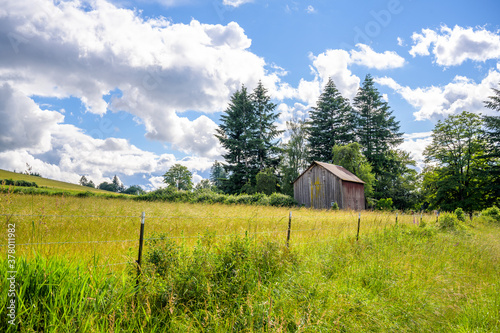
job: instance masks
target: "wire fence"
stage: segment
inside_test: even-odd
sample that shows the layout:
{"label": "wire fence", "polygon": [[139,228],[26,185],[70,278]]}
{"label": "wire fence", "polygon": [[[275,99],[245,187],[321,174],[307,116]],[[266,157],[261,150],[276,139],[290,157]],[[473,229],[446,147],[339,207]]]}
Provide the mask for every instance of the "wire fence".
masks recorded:
{"label": "wire fence", "polygon": [[[95,219],[101,222],[107,219],[131,219],[141,223],[140,238],[76,241],[39,241],[25,242],[14,245],[22,247],[38,247],[43,246],[66,245],[129,243],[137,242],[141,248],[138,260],[114,263],[109,263],[96,266],[116,266],[141,263],[142,245],[144,241],[199,239],[205,237],[208,230],[203,234],[199,232],[193,235],[184,235],[184,229],[179,230],[176,224],[177,235],[160,235],[152,234],[149,238],[144,236],[144,226],[147,220],[177,220],[186,221],[201,220],[208,221],[212,220],[221,221],[227,220],[248,222],[268,220],[273,224],[266,226],[272,230],[251,231],[251,224],[244,229],[244,225],[240,223],[232,227],[238,226],[243,229],[237,232],[219,233],[220,229],[216,226],[212,226],[211,236],[216,238],[246,236],[246,237],[283,234],[286,247],[312,244],[325,243],[333,240],[331,231],[337,231],[337,237],[343,232],[353,237],[357,229],[356,240],[359,236],[361,220],[361,213],[355,214],[348,214],[342,218],[350,221],[335,221],[335,214],[330,217],[314,218],[298,214],[292,217],[292,212],[287,216],[259,216],[255,214],[248,216],[176,216],[172,215],[158,216],[147,216],[143,213],[137,216],[129,215],[74,215],[68,214],[64,215],[50,214],[0,214],[0,217],[6,217],[8,221],[13,218],[30,219],[36,218],[41,219],[50,218],[64,220],[64,223],[70,222],[77,222],[81,219]],[[406,221],[402,222],[402,216],[392,214],[385,214],[378,216],[371,216],[371,222],[379,228],[400,223],[419,223],[422,219],[422,215],[413,214],[410,219],[406,215]],[[172,231],[171,225],[163,225],[164,231]],[[296,238],[299,233],[312,233],[308,236]],[[0,248],[8,246],[10,244],[0,244]],[[300,227],[296,229],[292,228],[296,223]],[[255,224],[254,228],[265,227]],[[294,238],[303,241],[294,242]],[[316,233],[316,237],[310,235]],[[369,228],[373,229],[373,224]],[[32,234],[32,239],[36,237]],[[313,223],[312,227],[308,226]],[[227,225],[224,230],[228,229]]]}

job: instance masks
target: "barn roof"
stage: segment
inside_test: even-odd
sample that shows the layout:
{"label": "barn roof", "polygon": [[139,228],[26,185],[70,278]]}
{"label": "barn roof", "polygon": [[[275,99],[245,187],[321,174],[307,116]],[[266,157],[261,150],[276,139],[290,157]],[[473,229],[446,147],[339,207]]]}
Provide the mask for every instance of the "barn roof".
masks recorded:
{"label": "barn roof", "polygon": [[327,163],[315,161],[313,161],[309,167],[297,178],[294,182],[304,175],[305,173],[315,165],[318,165],[324,168],[331,173],[342,180],[345,181],[360,183],[364,184],[365,182],[346,169],[344,167]]}

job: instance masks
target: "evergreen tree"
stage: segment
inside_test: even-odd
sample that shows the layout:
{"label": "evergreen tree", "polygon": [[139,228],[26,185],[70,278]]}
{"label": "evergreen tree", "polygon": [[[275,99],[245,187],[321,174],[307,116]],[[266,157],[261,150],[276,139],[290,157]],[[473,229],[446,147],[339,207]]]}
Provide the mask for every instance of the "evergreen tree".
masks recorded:
{"label": "evergreen tree", "polygon": [[388,105],[374,86],[373,78],[368,73],[354,100],[353,106],[357,112],[357,124],[356,129],[358,141],[364,148],[364,154],[372,166],[377,179],[381,176],[387,163],[387,159],[386,152],[403,142],[402,133],[399,132],[400,128]]}
{"label": "evergreen tree", "polygon": [[255,137],[258,130],[252,103],[245,87],[243,85],[241,89],[237,91],[231,96],[231,101],[225,112],[221,117],[221,123],[216,131],[216,136],[227,152],[223,156],[226,162],[224,168],[229,174],[228,180],[225,182],[224,191],[231,194],[239,193],[244,185],[252,179],[258,172],[258,168],[255,168],[256,163],[255,154],[257,150]]}
{"label": "evergreen tree", "polygon": [[[487,165],[483,172],[482,177],[486,177],[492,180],[485,185],[486,194],[485,192],[487,201],[489,205],[500,205],[500,116],[485,116],[484,121],[486,129],[486,137],[487,145],[485,157],[489,160]],[[500,90],[493,88],[494,95],[489,97],[489,100],[485,101],[485,106],[493,110],[500,112]]]}
{"label": "evergreen tree", "polygon": [[226,162],[225,169],[228,173],[228,180],[224,182],[224,191],[228,193],[240,193],[244,188],[247,192],[252,190],[256,183],[256,176],[260,170],[267,168],[276,168],[279,162],[277,142],[274,140],[282,133],[277,128],[274,123],[279,115],[274,113],[276,105],[270,102],[270,97],[260,81],[252,94],[248,95],[246,88],[242,86],[241,90],[236,91],[231,98],[231,102],[225,112],[221,117],[221,124],[217,130],[216,136],[227,152],[223,156]]}
{"label": "evergreen tree", "polygon": [[223,191],[224,187],[224,181],[227,181],[227,174],[223,167],[223,165],[216,160],[213,165],[212,164],[211,171],[210,180],[215,187],[216,189],[221,190]]}
{"label": "evergreen tree", "polygon": [[261,81],[260,80],[250,97],[255,115],[255,119],[257,122],[257,132],[254,138],[256,151],[255,153],[259,171],[261,171],[267,168],[276,168],[280,159],[278,155],[279,149],[275,140],[283,131],[278,131],[275,123],[280,113],[275,113],[276,104],[272,103],[270,96],[267,95],[267,89],[264,88]]}
{"label": "evergreen tree", "polygon": [[348,100],[342,97],[331,78],[329,78],[323,92],[320,96],[316,106],[311,109],[310,116],[310,120],[308,123],[308,135],[310,154],[310,161],[318,161],[330,163],[332,160],[332,147],[336,145],[349,144],[355,140],[354,131],[354,114]]}

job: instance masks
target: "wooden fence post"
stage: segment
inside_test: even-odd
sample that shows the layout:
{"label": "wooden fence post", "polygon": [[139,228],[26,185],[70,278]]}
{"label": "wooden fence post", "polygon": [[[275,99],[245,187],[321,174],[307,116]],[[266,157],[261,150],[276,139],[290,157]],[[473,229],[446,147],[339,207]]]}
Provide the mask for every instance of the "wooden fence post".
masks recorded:
{"label": "wooden fence post", "polygon": [[360,225],[360,219],[361,213],[359,213],[358,220],[357,233],[356,237],[356,241],[358,241],[359,237]]}
{"label": "wooden fence post", "polygon": [[396,219],[395,222],[397,226],[398,223],[398,211],[396,214]]}
{"label": "wooden fence post", "polygon": [[289,215],[289,219],[287,235],[286,245],[287,249],[289,247],[289,243],[291,230],[292,212],[290,210]]}
{"label": "wooden fence post", "polygon": [[137,276],[136,285],[140,284],[139,283],[139,278],[141,271],[142,249],[143,250],[144,231],[145,221],[145,212],[142,212],[141,219],[140,235],[139,242],[139,248],[137,264]]}

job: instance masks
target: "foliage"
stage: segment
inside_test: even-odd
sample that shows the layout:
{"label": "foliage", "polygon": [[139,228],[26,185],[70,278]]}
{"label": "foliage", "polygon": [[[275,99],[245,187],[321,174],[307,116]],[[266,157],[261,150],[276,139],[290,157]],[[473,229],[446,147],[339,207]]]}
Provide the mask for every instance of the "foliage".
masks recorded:
{"label": "foliage", "polygon": [[170,168],[163,176],[164,178],[163,182],[166,183],[169,187],[174,188],[179,190],[190,191],[193,187],[192,179],[192,175],[188,168],[180,164],[176,164]]}
{"label": "foliage", "polygon": [[455,215],[459,221],[464,222],[465,222],[466,219],[465,216],[464,212],[461,207],[457,208],[454,212]]}
{"label": "foliage", "polygon": [[217,190],[221,190],[222,191],[224,187],[224,181],[226,181],[228,177],[227,173],[224,169],[223,165],[216,160],[212,166],[211,168],[210,175],[210,180]]}
{"label": "foliage", "polygon": [[208,179],[202,179],[201,181],[197,183],[194,189],[196,191],[211,191],[213,186],[211,181]]}
{"label": "foliage", "polygon": [[102,183],[98,185],[98,189],[99,189],[111,192],[118,192],[118,188],[117,187],[114,183],[102,182]]}
{"label": "foliage", "polygon": [[392,198],[385,198],[378,200],[376,204],[376,209],[379,210],[386,210],[388,211],[393,210],[393,202]]}
{"label": "foliage", "polygon": [[500,210],[498,207],[494,206],[492,206],[482,211],[481,214],[482,216],[486,216],[492,218],[494,221],[499,222],[500,222]]}
{"label": "foliage", "polygon": [[256,176],[256,184],[255,191],[258,193],[263,193],[267,195],[271,195],[272,193],[276,192],[277,188],[277,178],[274,174],[272,170],[273,169],[268,168],[259,172]]}
{"label": "foliage", "polygon": [[38,188],[38,184],[36,182],[32,182],[24,180],[3,179],[2,179],[0,179],[0,185],[11,186],[31,187],[33,187]]}
{"label": "foliage", "polygon": [[373,195],[373,188],[375,181],[375,177],[372,172],[372,168],[366,158],[362,153],[362,148],[360,144],[356,142],[345,145],[339,145],[333,146],[332,151],[333,158],[332,163],[343,167],[354,174],[359,178],[365,182],[364,189],[365,198],[371,198]]}
{"label": "foliage", "polygon": [[[496,116],[485,116],[484,118],[486,141],[487,143],[485,156],[488,160],[487,164],[483,170],[481,176],[490,179],[485,185],[483,190],[486,197],[486,205],[500,205],[500,116]],[[490,96],[488,101],[485,101],[485,106],[500,113],[500,90],[493,88],[494,95]]]}
{"label": "foliage", "polygon": [[337,202],[333,202],[332,206],[331,207],[332,210],[338,210],[340,209],[338,204]]}
{"label": "foliage", "polygon": [[456,231],[465,230],[466,228],[463,222],[453,213],[445,213],[447,212],[440,214],[438,221],[438,225],[441,230],[450,231]]}
{"label": "foliage", "polygon": [[446,210],[453,210],[460,207],[469,213],[482,209],[485,205],[487,196],[484,190],[489,180],[478,171],[484,169],[487,160],[484,157],[486,144],[482,129],[483,122],[479,116],[465,111],[460,114],[450,116],[443,121],[438,121],[433,131],[432,138],[432,143],[427,146],[424,152],[425,162],[433,164],[432,174],[426,178],[436,182],[430,186],[424,177],[424,187],[432,193],[427,198],[431,208],[440,208]]}
{"label": "foliage", "polygon": [[288,195],[293,196],[293,183],[298,177],[308,166],[308,153],[309,155],[307,140],[307,130],[305,121],[295,120],[295,121],[286,121],[287,133],[289,136],[288,142],[282,144],[281,148],[283,153],[279,169],[282,176],[281,179],[281,192]]}
{"label": "foliage", "polygon": [[316,161],[330,163],[332,160],[332,147],[336,145],[348,144],[354,141],[355,137],[354,132],[355,121],[354,120],[354,114],[348,100],[343,97],[338,90],[331,77],[330,77],[324,89],[317,102],[316,106],[310,112],[310,120],[307,124],[307,130],[309,145],[309,162]]}
{"label": "foliage", "polygon": [[139,195],[147,193],[138,185],[133,185],[128,188],[122,191],[121,193],[126,194],[135,195]]}
{"label": "foliage", "polygon": [[91,188],[95,188],[95,185],[93,181],[92,180],[88,180],[84,175],[80,178],[79,184],[82,186],[91,187]]}
{"label": "foliage", "polygon": [[364,149],[364,154],[372,166],[376,179],[379,179],[388,164],[386,152],[403,142],[402,133],[399,132],[400,128],[399,123],[392,114],[388,103],[384,101],[377,89],[375,88],[372,76],[368,74],[365,79],[362,85],[358,90],[357,94],[354,99],[353,106],[357,113],[357,127],[356,125],[357,140]]}
{"label": "foliage", "polygon": [[227,153],[223,155],[225,162],[224,168],[228,173],[228,179],[223,181],[223,191],[230,194],[241,193],[246,183],[250,190],[255,186],[257,172],[267,168],[276,168],[279,162],[276,138],[281,134],[274,123],[279,114],[274,112],[276,105],[270,102],[270,97],[260,81],[253,93],[249,96],[244,86],[232,95],[230,104],[221,118],[221,123],[216,131],[216,136]]}

